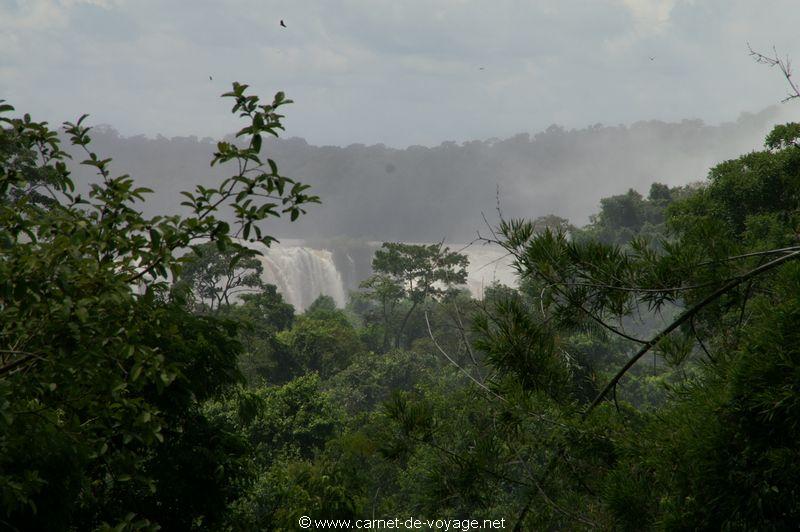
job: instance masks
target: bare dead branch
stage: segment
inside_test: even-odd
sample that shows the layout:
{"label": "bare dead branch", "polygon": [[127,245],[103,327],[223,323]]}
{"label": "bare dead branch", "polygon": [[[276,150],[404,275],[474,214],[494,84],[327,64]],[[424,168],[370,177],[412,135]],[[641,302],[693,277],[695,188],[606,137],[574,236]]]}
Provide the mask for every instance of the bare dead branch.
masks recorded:
{"label": "bare dead branch", "polygon": [[24,351],[12,350],[0,350],[4,354],[9,354],[22,355],[21,357],[0,367],[0,376],[3,376],[12,372],[26,365],[44,359],[40,355],[33,353]]}
{"label": "bare dead branch", "polygon": [[778,67],[789,85],[790,89],[789,95],[781,101],[785,102],[800,97],[800,88],[794,80],[789,57],[781,58],[775,47],[772,48],[773,54],[769,56],[753,50],[749,43],[747,44],[750,55],[757,63],[764,64],[770,67]]}

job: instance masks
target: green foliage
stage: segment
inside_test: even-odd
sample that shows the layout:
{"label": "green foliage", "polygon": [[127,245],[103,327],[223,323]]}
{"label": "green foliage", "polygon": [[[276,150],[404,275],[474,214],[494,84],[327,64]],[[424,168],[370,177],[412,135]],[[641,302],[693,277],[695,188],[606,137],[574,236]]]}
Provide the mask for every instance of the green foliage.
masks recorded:
{"label": "green foliage", "polygon": [[498,372],[498,377],[512,376],[523,389],[542,392],[554,398],[562,397],[569,392],[569,364],[558,351],[556,337],[546,325],[537,322],[518,298],[497,301],[491,310],[491,316],[481,315],[475,320],[474,327],[480,336],[474,345],[486,354],[488,361]]}
{"label": "green foliage", "polygon": [[290,328],[294,322],[294,308],[284,301],[274,285],[264,285],[260,292],[242,294],[240,304],[222,307],[222,315],[240,324],[238,338],[243,346],[243,352],[239,358],[239,367],[249,383],[255,384],[261,381],[280,383],[289,381],[295,370],[289,349],[278,339],[278,333]]}
{"label": "green foliage", "polygon": [[798,398],[800,394],[800,359],[797,348],[797,321],[800,316],[800,302],[796,297],[800,270],[795,264],[781,275],[778,286],[791,291],[785,301],[777,306],[764,297],[754,304],[752,321],[743,332],[746,341],[706,379],[694,382],[686,389],[684,398],[663,413],[663,421],[652,427],[656,448],[643,450],[644,460],[656,465],[656,478],[661,489],[663,520],[672,528],[711,526],[730,529],[785,529],[797,521],[800,490],[797,481],[799,470],[796,462],[799,419]]}
{"label": "green foliage", "polygon": [[230,306],[232,299],[257,292],[265,286],[261,279],[263,267],[253,250],[241,247],[227,248],[223,251],[219,250],[216,244],[210,243],[194,246],[193,250],[184,260],[180,275],[173,289],[179,292],[187,290],[197,311],[216,312],[224,305]]}
{"label": "green foliage", "polygon": [[[557,350],[555,339],[569,338],[560,345],[578,357],[568,357],[592,382],[604,376],[602,368],[620,364],[611,387],[602,387],[574,429],[556,440],[563,457],[571,456],[573,476],[548,462],[531,461],[534,468],[553,482],[545,491],[552,502],[570,505],[570,522],[583,522],[582,508],[591,509],[590,521],[613,523],[614,528],[635,530],[652,527],[671,529],[784,529],[797,518],[797,468],[787,457],[797,455],[796,422],[797,372],[795,366],[797,291],[796,236],[800,168],[797,147],[786,141],[792,129],[777,128],[767,141],[771,151],[755,152],[718,165],[710,172],[708,184],[687,195],[654,184],[647,202],[633,192],[603,201],[603,209],[590,231],[570,240],[563,232],[536,232],[533,223],[515,220],[500,222],[501,243],[514,255],[523,280],[523,296],[509,299],[476,323],[482,335],[478,342],[494,368],[504,369],[531,390],[548,390],[533,379],[553,373],[542,363]],[[654,244],[636,236],[646,231],[648,211],[656,206],[671,231]],[[642,307],[660,310],[683,307],[667,314],[664,326],[634,325]],[[589,459],[586,432],[602,427],[609,441]],[[617,396],[620,389],[653,414],[643,417]],[[653,377],[637,361],[648,351],[663,362],[653,365]],[[627,364],[617,355],[591,345],[595,340],[622,353],[637,353]],[[654,402],[651,398],[656,383],[669,394]],[[621,228],[612,239],[602,235],[606,228]],[[504,387],[507,402],[522,404]],[[607,342],[608,334],[618,336],[617,344]],[[567,401],[560,408],[567,414],[572,407]],[[554,387],[567,390],[566,380]],[[619,387],[617,379],[629,382]]]}
{"label": "green foliage", "polygon": [[[601,208],[599,213],[591,218],[591,225],[581,230],[573,231],[579,239],[587,238],[610,244],[625,245],[636,237],[656,238],[663,235],[665,231],[664,225],[667,208],[675,201],[690,194],[690,187],[669,187],[660,183],[652,183],[647,199],[643,198],[641,194],[632,189],[625,194],[601,199]],[[554,227],[553,230],[559,229],[565,233],[564,227]]]}
{"label": "green foliage", "polygon": [[382,248],[376,251],[372,265],[375,274],[361,284],[368,298],[373,299],[377,304],[371,319],[380,322],[383,332],[382,352],[388,349],[390,339],[393,335],[395,348],[399,348],[405,339],[404,335],[410,319],[419,306],[429,298],[441,298],[451,287],[466,284],[466,269],[468,262],[466,256],[452,251],[440,244],[422,245],[399,243],[383,243]]}
{"label": "green foliage", "polygon": [[511,464],[518,461],[519,448],[509,448],[509,442],[517,442],[497,409],[464,385],[465,381],[454,373],[444,373],[438,383],[422,387],[415,393],[396,394],[384,405],[385,412],[378,438],[381,443],[381,454],[395,464],[398,492],[385,502],[398,505],[410,512],[443,516],[505,517],[510,520],[509,510],[522,501],[528,487],[524,472]]}
{"label": "green foliage", "polygon": [[323,459],[316,461],[303,460],[279,461],[265,474],[259,478],[253,489],[250,502],[241,506],[240,521],[244,528],[249,530],[262,529],[281,531],[296,531],[299,518],[303,516],[314,516],[318,519],[349,519],[353,521],[365,514],[360,512],[363,503],[357,494],[362,490],[352,481],[359,475],[354,467],[347,467],[342,464]]}
{"label": "green foliage", "polygon": [[240,434],[247,445],[250,463],[249,470],[254,473],[255,479],[232,505],[233,519],[239,529],[294,530],[300,515],[315,515],[327,517],[353,517],[355,504],[351,494],[356,490],[350,481],[355,475],[352,467],[318,458],[326,443],[336,437],[343,423],[343,412],[323,393],[321,381],[317,373],[297,378],[280,387],[239,388],[223,399],[208,403],[205,408],[206,415],[214,422],[226,426],[231,434]]}
{"label": "green foliage", "polygon": [[568,233],[575,231],[575,227],[571,225],[567,219],[552,214],[550,215],[540,216],[533,220],[533,224],[535,231],[540,233],[546,231]]}
{"label": "green foliage", "polygon": [[285,330],[291,327],[294,321],[294,309],[292,305],[284,301],[282,296],[274,285],[262,285],[262,289],[254,293],[247,293],[240,296],[241,304],[226,308],[223,315],[235,320],[241,324],[258,326],[263,330],[269,330],[275,332]]}
{"label": "green foliage", "polygon": [[[715,166],[706,185],[676,189],[655,183],[646,199],[634,192],[608,199],[590,227],[578,230],[559,220],[502,220],[496,232],[520,273],[520,288],[492,286],[481,303],[447,286],[448,275],[434,279],[441,250],[430,246],[387,245],[376,254],[375,272],[349,307],[359,321],[322,299],[278,337],[299,364],[296,371],[318,370],[285,386],[241,393],[225,414],[258,450],[261,461],[253,488],[235,504],[244,522],[289,529],[303,513],[345,516],[408,514],[506,519],[515,530],[788,529],[798,519],[798,374],[800,268],[796,262],[797,165],[795,145],[773,143],[770,149]],[[278,397],[289,397],[290,408],[276,407]],[[462,262],[456,256],[446,269],[458,271]],[[377,354],[352,339],[366,338]],[[287,418],[299,433],[292,433],[281,421]],[[389,339],[409,348],[388,349]]]}
{"label": "green foliage", "polygon": [[380,354],[362,352],[355,356],[348,366],[331,377],[327,385],[335,403],[340,405],[351,415],[373,411],[389,398],[393,392],[413,390],[417,384],[434,378],[436,365],[435,360],[430,354],[426,356],[414,352],[402,350],[391,350],[386,353]]}
{"label": "green foliage", "polygon": [[765,147],[774,150],[781,150],[790,147],[797,147],[797,142],[800,137],[800,123],[786,123],[788,124],[779,125],[774,127],[765,140]]}
{"label": "green foliage", "polygon": [[[91,186],[87,197],[75,194],[57,133],[26,115],[16,119],[0,114],[0,381],[0,499],[3,505],[4,525],[25,529],[50,529],[154,526],[161,521],[185,525],[224,520],[228,479],[235,471],[207,476],[203,474],[236,460],[235,444],[208,442],[213,429],[191,413],[198,402],[219,392],[238,377],[234,364],[239,348],[229,324],[192,317],[184,308],[168,302],[167,275],[179,276],[183,261],[174,251],[201,241],[212,241],[221,250],[238,247],[229,234],[229,224],[215,217],[221,204],[230,204],[245,240],[252,231],[265,244],[273,238],[261,235],[259,223],[284,211],[294,219],[315,197],[305,194],[306,187],[280,176],[272,160],[266,172],[260,162],[261,134],[280,130],[280,117],[274,110],[287,102],[280,92],[271,105],[257,106],[258,97],[245,95],[246,86],[234,84],[235,109],[249,124],[239,133],[246,137],[245,148],[221,143],[213,162],[234,162],[239,171],[212,190],[200,187],[187,195],[188,216],[144,217],[137,206],[149,192],[127,175],[112,176],[110,162],[90,150],[90,128],[84,125],[86,116],[63,127],[72,144],[86,154],[82,164],[96,170],[99,180]],[[180,465],[168,459],[192,447],[203,441],[210,456],[196,472],[209,482],[197,483],[216,499],[206,505],[198,492],[175,491]],[[131,514],[131,508],[149,514],[145,520]],[[179,515],[167,515],[166,502]],[[159,465],[167,462],[176,465],[172,471]],[[150,505],[160,488],[163,498]],[[14,110],[3,104],[1,114]],[[281,203],[280,210],[268,201]]]}
{"label": "green foliage", "polygon": [[350,363],[351,358],[365,350],[356,332],[344,312],[339,310],[325,311],[318,306],[311,312],[296,318],[293,328],[280,334],[279,339],[292,353],[293,361],[298,373],[318,372],[324,379],[343,369]]}
{"label": "green foliage", "polygon": [[328,317],[333,315],[337,312],[337,308],[335,302],[332,297],[324,295],[320,295],[308,308],[305,313],[306,317],[321,318]]}
{"label": "green foliage", "polygon": [[238,237],[270,244],[259,223],[282,213],[294,220],[314,198],[261,157],[262,136],[281,130],[279,108],[289,101],[280,93],[266,106],[234,83],[234,111],[246,120],[243,143],[219,143],[212,164],[234,162],[238,171],[219,186],[186,193],[189,216],[145,218],[137,207],[148,192],[127,176],[112,177],[109,160],[92,153],[84,116],[65,130],[100,177],[86,198],[74,194],[57,133],[27,117],[1,120],[0,139],[0,500],[3,526],[27,530],[294,530],[300,515],[331,519],[402,515],[504,519],[513,530],[791,529],[800,518],[800,332],[799,159],[797,123],[775,127],[761,150],[715,166],[702,186],[679,188],[653,183],[647,198],[634,191],[601,200],[601,212],[582,230],[553,215],[531,221],[502,219],[493,236],[513,256],[520,287],[491,286],[481,303],[457,288],[465,283],[467,258],[440,245],[386,243],[374,254],[373,271],[344,311],[322,296],[298,317],[272,286],[260,282],[261,263],[217,215],[225,203],[233,209]]}
{"label": "green foliage", "polygon": [[[351,304],[364,319],[373,338],[369,343],[374,350],[386,351],[389,347],[392,331],[396,327],[395,323],[398,319],[403,297],[405,293],[402,286],[397,280],[385,275],[374,275],[360,284],[361,292],[357,294],[355,298],[351,298]],[[382,338],[379,343],[377,336]]]}
{"label": "green foliage", "polygon": [[466,267],[468,262],[465,256],[451,251],[439,244],[421,245],[398,243],[384,243],[380,249],[376,251],[373,262],[373,269],[378,273],[387,275],[401,284],[407,297],[413,301],[422,301],[425,297],[443,294],[445,289],[435,284],[439,282],[446,286],[466,283]]}
{"label": "green foliage", "polygon": [[238,388],[222,400],[207,405],[207,411],[212,419],[221,416],[234,426],[236,431],[241,431],[254,449],[254,455],[261,464],[269,464],[280,455],[290,455],[295,457],[310,458],[337,432],[342,420],[342,412],[329,401],[323,392],[319,375],[311,374],[293,380],[283,386],[263,386],[252,389]]}

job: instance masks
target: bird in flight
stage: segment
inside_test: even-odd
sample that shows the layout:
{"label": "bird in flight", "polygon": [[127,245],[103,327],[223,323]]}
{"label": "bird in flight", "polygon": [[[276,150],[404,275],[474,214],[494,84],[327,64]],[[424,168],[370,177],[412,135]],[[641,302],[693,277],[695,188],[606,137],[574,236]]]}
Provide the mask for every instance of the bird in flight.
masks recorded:
{"label": "bird in flight", "polygon": [[283,20],[280,20],[280,26],[284,28],[286,28],[287,27]]}
{"label": "bird in flight", "polygon": [[654,61],[655,57],[651,56],[649,56],[650,61]]}
{"label": "bird in flight", "polygon": [[479,67],[479,70],[483,71],[484,69],[485,71],[485,67]]}
{"label": "bird in flight", "polygon": [[209,76],[209,80],[212,80],[213,82],[213,77],[211,76]]}

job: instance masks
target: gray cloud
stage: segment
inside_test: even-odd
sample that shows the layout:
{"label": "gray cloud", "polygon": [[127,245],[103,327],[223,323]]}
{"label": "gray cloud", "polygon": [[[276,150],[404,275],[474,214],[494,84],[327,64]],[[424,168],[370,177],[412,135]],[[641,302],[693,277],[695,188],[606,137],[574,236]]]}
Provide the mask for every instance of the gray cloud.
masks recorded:
{"label": "gray cloud", "polygon": [[[653,118],[665,120],[698,117],[712,123],[737,116],[741,110],[756,110],[781,99],[785,93],[780,77],[747,58],[746,41],[763,49],[774,44],[787,53],[798,52],[795,27],[800,5],[790,0],[775,0],[768,5],[742,0],[609,0],[605,1],[551,0],[537,2],[448,0],[431,1],[348,0],[324,2],[285,2],[254,0],[171,2],[148,0],[0,0],[0,49],[0,95],[21,109],[58,122],[88,111],[96,122],[112,124],[125,134],[222,136],[237,126],[217,97],[233,79],[248,82],[263,95],[284,89],[297,103],[287,117],[288,132],[318,144],[383,143],[396,146],[507,136],[523,131],[538,131],[553,123],[576,128],[598,122],[613,124]],[[280,28],[278,20],[284,19],[289,28]]]}

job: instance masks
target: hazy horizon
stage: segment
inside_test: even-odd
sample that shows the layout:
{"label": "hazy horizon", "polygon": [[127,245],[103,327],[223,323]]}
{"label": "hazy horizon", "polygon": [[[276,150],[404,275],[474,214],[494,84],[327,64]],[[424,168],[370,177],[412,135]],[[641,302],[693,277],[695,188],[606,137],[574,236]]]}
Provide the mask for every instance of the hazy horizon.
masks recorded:
{"label": "hazy horizon", "polygon": [[[788,102],[777,102],[758,109],[740,111],[735,117],[725,118],[715,121],[707,121],[702,118],[689,116],[672,120],[663,120],[655,118],[641,118],[626,122],[610,123],[595,122],[568,127],[563,124],[553,123],[539,129],[521,130],[502,136],[487,136],[458,140],[451,138],[445,138],[425,144],[394,145],[378,142],[369,143],[359,142],[352,142],[348,144],[322,144],[313,142],[301,135],[294,135],[288,130],[278,138],[288,141],[302,141],[313,147],[347,148],[352,146],[377,147],[400,151],[415,147],[434,148],[453,143],[461,146],[474,142],[491,142],[508,140],[521,135],[534,136],[554,127],[563,129],[567,133],[598,127],[616,127],[629,128],[648,123],[679,124],[685,122],[698,122],[707,127],[720,127],[733,124],[748,117],[775,111],[786,121],[800,120],[800,109]],[[168,139],[166,140],[194,139],[200,142],[216,143],[220,140],[234,137],[235,129],[216,137],[205,136],[190,132],[168,135],[161,132],[148,133],[142,132],[123,132],[112,123],[94,123],[92,115],[88,113],[87,124],[96,130],[105,130],[113,133],[124,139],[144,138],[148,140]],[[60,123],[50,121],[51,125],[56,126],[60,129]],[[32,117],[46,121],[48,117]],[[285,111],[291,114],[291,106]]]}
{"label": "hazy horizon", "polygon": [[303,138],[314,145],[382,144],[398,148],[493,138],[509,138],[518,133],[540,131],[555,123],[571,130],[598,123],[613,125],[653,119],[673,122],[687,117],[715,125],[780,101],[787,93],[779,73],[757,64],[748,55],[748,42],[756,49],[797,56],[796,22],[800,4],[781,0],[765,5],[741,0],[606,0],[589,3],[572,0],[546,0],[524,5],[508,0],[487,4],[465,0],[390,2],[361,1],[284,3],[275,1],[229,0],[211,3],[140,0],[0,0],[0,18],[5,22],[0,37],[0,96],[19,109],[58,123],[88,112],[96,123],[110,124],[123,135],[220,137],[238,127],[219,97],[234,80],[249,84],[264,99],[281,90],[298,103],[286,109],[286,135]]}
{"label": "hazy horizon", "polygon": [[[555,125],[533,134],[525,133],[502,139],[441,143],[432,147],[411,146],[401,149],[380,145],[318,146],[298,137],[271,139],[263,145],[266,153],[276,161],[282,174],[311,185],[311,192],[320,196],[323,205],[310,205],[307,214],[294,223],[283,220],[271,220],[269,232],[282,238],[328,238],[340,236],[371,240],[438,241],[471,241],[478,229],[485,228],[483,213],[492,219],[496,216],[497,190],[505,216],[531,218],[554,213],[582,226],[598,208],[600,198],[624,193],[631,187],[645,195],[653,181],[675,186],[703,180],[709,168],[726,159],[763,147],[764,138],[775,123],[787,120],[793,107],[774,105],[754,114],[741,114],[737,120],[711,126],[695,119],[670,122],[651,120],[624,126],[592,126],[569,130]],[[143,208],[152,213],[174,212],[180,201],[179,191],[210,185],[229,172],[223,167],[208,167],[215,144],[197,137],[121,137],[116,130],[99,127],[93,135],[93,150],[114,160],[111,171],[132,174],[140,184],[156,189]],[[87,168],[74,168],[81,184],[93,179]]]}

